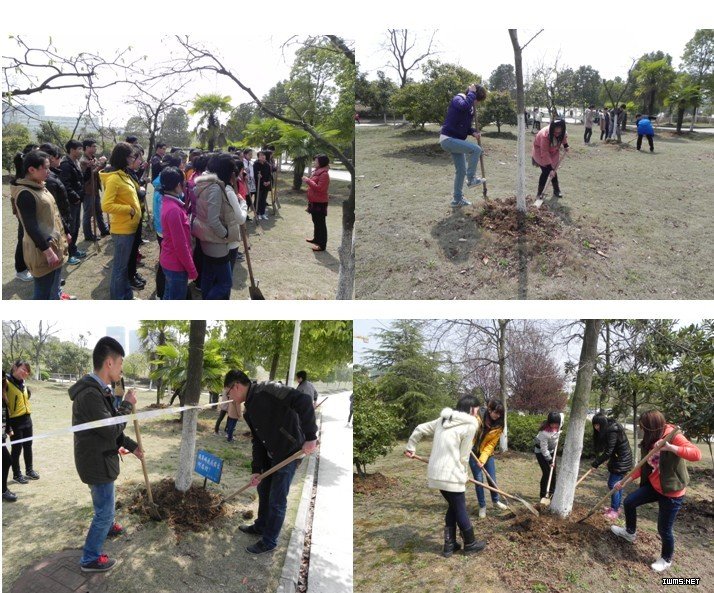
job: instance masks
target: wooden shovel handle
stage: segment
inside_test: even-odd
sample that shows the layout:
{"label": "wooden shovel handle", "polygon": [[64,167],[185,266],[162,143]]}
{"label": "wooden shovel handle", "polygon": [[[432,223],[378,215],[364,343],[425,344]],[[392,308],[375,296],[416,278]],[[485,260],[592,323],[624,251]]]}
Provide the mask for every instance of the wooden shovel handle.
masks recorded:
{"label": "wooden shovel handle", "polygon": [[[146,464],[144,457],[144,453],[138,419],[137,421],[136,417],[133,422],[138,445],[142,452],[142,456],[140,460],[144,476],[147,493],[149,501],[152,506],[154,505],[153,497],[147,469]],[[136,406],[132,405],[132,414],[136,413],[135,412],[135,407]]]}
{"label": "wooden shovel handle", "polygon": [[596,468],[591,468],[578,480],[576,484],[576,488],[582,481],[586,479],[588,475],[594,471],[595,471]]}
{"label": "wooden shovel handle", "polygon": [[249,273],[251,287],[255,288],[255,282],[252,268],[247,237],[247,230],[245,224],[240,224],[240,230],[244,248],[246,261]]}

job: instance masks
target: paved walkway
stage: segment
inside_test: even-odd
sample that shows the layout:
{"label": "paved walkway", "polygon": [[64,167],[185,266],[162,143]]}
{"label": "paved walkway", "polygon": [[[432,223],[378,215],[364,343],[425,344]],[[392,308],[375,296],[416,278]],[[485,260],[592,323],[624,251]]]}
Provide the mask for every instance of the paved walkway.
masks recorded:
{"label": "paved walkway", "polygon": [[17,580],[10,586],[10,593],[105,593],[107,582],[104,573],[81,573],[79,565],[79,559],[81,555],[81,550],[67,550],[51,555],[23,572]]}
{"label": "paved walkway", "polygon": [[346,425],[349,412],[349,391],[331,395],[323,405],[320,455],[312,532],[308,585],[308,593],[351,593],[353,589],[353,544],[352,539],[353,525],[352,488],[352,429]]}

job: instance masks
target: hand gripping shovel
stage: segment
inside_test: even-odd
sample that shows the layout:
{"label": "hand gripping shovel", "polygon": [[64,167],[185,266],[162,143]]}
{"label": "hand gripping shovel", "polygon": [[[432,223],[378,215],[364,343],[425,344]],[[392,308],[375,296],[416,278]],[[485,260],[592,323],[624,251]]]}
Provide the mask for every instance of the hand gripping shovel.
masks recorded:
{"label": "hand gripping shovel", "polygon": [[[506,493],[499,490],[495,490],[499,493],[509,498],[511,498],[519,502],[525,506],[529,511],[539,517],[538,511],[529,503],[522,498],[518,497],[518,496],[506,494]],[[486,470],[485,466],[480,467],[484,473],[487,477],[490,482],[494,484],[495,488],[498,489],[497,483],[490,474]],[[478,461],[477,457],[472,450],[471,455],[474,459],[474,460]]]}
{"label": "hand gripping shovel", "polygon": [[[623,487],[630,481],[632,475],[648,461],[651,456],[658,452],[662,448],[660,447],[654,447],[620,482]],[[616,488],[613,488],[596,503],[588,513],[588,514],[578,521],[578,523],[582,523],[596,512],[600,505],[615,492]],[[663,444],[668,443],[680,432],[679,428],[674,428],[663,440]]]}
{"label": "hand gripping shovel", "polygon": [[[154,502],[151,487],[149,479],[144,455],[142,455],[141,462],[149,503],[148,512],[151,518],[160,522],[162,519],[158,506]],[[144,451],[139,427],[139,423],[137,419],[134,419],[134,427],[138,445],[142,452]],[[135,413],[135,406],[132,406],[132,413]]]}
{"label": "hand gripping shovel", "polygon": [[[555,448],[553,455],[553,462],[552,462],[546,489],[546,493],[544,497],[540,499],[540,503],[546,506],[550,505],[551,500],[550,499],[549,491],[552,478],[554,471],[556,461],[560,435],[563,433],[559,428],[559,432]],[[562,427],[564,419],[561,412],[561,420],[560,427]]]}
{"label": "hand gripping shovel", "polygon": [[[525,504],[526,508],[536,516],[540,516],[538,512],[535,508],[521,500],[496,488],[494,488],[488,485],[478,481],[472,478],[469,478],[469,482],[473,483],[491,491],[496,492],[502,495],[507,498],[511,498]],[[428,458],[424,458],[414,454],[412,458],[427,463],[429,462]]]}
{"label": "hand gripping shovel", "polygon": [[251,300],[265,300],[265,298],[255,282],[251,262],[247,235],[246,224],[241,224],[240,227],[241,234],[244,246],[246,262],[248,268],[250,281],[249,294]]}

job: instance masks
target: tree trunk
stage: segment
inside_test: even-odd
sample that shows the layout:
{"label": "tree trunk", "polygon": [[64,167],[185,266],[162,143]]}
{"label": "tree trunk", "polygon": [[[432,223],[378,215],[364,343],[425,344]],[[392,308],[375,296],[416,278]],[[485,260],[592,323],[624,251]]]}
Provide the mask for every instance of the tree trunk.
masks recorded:
{"label": "tree trunk", "polygon": [[343,203],[342,212],[342,233],[341,244],[338,250],[340,265],[336,298],[338,300],[350,300],[354,297],[355,275],[355,255],[354,234],[355,212],[355,180],[354,173],[351,169],[351,179],[350,196],[347,201]]}
{"label": "tree trunk", "polygon": [[522,66],[522,50],[518,41],[516,29],[511,29],[509,32],[514,51],[516,82],[517,89],[516,94],[516,108],[518,123],[517,161],[518,163],[517,175],[516,198],[517,210],[521,212],[525,213],[526,209],[526,161],[525,157],[526,151],[526,129],[524,112],[525,108],[525,99]]}
{"label": "tree trunk", "polygon": [[[187,378],[184,391],[184,400],[189,405],[195,405],[199,403],[203,371],[204,344],[206,331],[206,320],[192,320],[190,324],[189,343],[189,353],[187,367]],[[185,493],[190,487],[192,480],[196,440],[196,433],[198,414],[197,408],[185,412],[182,427],[182,435],[179,454],[179,462],[175,482],[176,489]]]}
{"label": "tree trunk", "polygon": [[296,366],[299,347],[301,327],[301,321],[296,320],[295,323],[293,338],[293,342],[289,367],[288,372],[288,376],[285,384],[292,387],[296,371]]}
{"label": "tree trunk", "polygon": [[293,182],[292,186],[294,191],[299,191],[302,185],[302,179],[305,169],[307,162],[307,157],[295,157],[293,161]]}
{"label": "tree trunk", "polygon": [[585,331],[578,369],[575,390],[573,395],[566,441],[563,448],[563,453],[558,472],[557,482],[550,507],[553,513],[562,518],[566,518],[571,513],[583,444],[583,440],[593,373],[598,353],[598,341],[602,320],[586,320]]}
{"label": "tree trunk", "polygon": [[611,346],[610,323],[605,321],[605,368],[603,384],[603,388],[601,391],[599,406],[599,412],[602,413],[606,405],[607,401],[609,401],[610,379],[611,365]]}
{"label": "tree trunk", "polygon": [[677,113],[677,118],[676,131],[678,134],[681,133],[685,111],[685,109],[683,108],[678,108]]}
{"label": "tree trunk", "polygon": [[507,399],[506,366],[505,344],[506,340],[506,330],[509,320],[498,319],[499,328],[498,345],[499,377],[500,395],[504,408],[504,428],[500,438],[500,445],[503,452],[508,451],[507,415],[508,410]]}

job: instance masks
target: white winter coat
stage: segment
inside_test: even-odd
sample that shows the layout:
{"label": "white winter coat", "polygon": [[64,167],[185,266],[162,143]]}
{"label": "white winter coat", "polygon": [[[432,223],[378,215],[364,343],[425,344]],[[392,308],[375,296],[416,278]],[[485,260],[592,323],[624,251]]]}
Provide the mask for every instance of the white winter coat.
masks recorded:
{"label": "white winter coat", "polygon": [[410,437],[406,449],[411,452],[415,451],[417,443],[425,436],[433,436],[433,444],[428,467],[428,487],[451,492],[465,492],[468,479],[468,460],[473,440],[478,428],[479,420],[467,413],[445,408],[437,419],[417,426]]}

